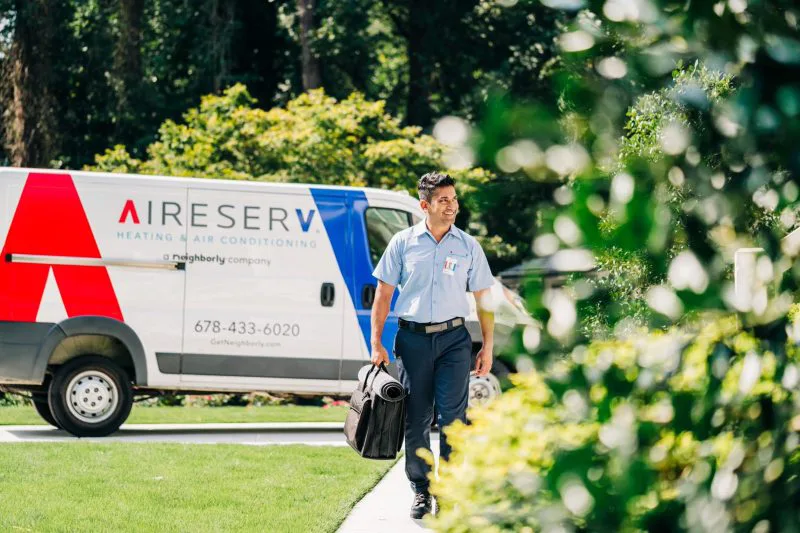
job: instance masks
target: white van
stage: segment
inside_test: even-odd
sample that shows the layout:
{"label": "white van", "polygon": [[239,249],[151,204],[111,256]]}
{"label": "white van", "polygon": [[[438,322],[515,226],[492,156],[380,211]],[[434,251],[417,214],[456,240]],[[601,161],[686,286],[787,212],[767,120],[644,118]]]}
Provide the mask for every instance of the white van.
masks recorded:
{"label": "white van", "polygon": [[[271,391],[307,394],[349,394],[356,385],[357,370],[369,361],[370,311],[376,288],[371,272],[392,235],[423,217],[417,201],[406,194],[373,189],[5,168],[0,168],[0,360],[0,390],[32,394],[37,411],[50,423],[79,436],[103,436],[116,431],[129,415],[134,394]],[[382,338],[389,351],[397,328],[397,317],[391,314]],[[471,330],[479,343],[480,332],[473,314]]]}

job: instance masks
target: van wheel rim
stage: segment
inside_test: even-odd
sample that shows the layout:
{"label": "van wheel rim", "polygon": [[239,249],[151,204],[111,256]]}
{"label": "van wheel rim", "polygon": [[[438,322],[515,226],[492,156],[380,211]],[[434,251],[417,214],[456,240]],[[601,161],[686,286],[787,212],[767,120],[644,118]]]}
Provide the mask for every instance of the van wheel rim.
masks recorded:
{"label": "van wheel rim", "polygon": [[484,405],[490,402],[503,393],[499,381],[492,373],[485,376],[470,376],[469,389],[469,406]]}
{"label": "van wheel rim", "polygon": [[76,419],[89,424],[96,424],[106,420],[114,413],[119,401],[119,393],[115,382],[106,374],[97,370],[89,370],[80,373],[71,380],[66,390],[66,402],[70,412]]}

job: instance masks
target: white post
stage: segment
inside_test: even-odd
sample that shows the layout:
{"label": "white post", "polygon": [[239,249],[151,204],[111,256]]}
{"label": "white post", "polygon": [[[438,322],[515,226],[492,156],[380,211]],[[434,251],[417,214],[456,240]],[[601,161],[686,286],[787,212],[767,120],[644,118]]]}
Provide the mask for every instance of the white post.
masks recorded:
{"label": "white post", "polygon": [[757,260],[760,253],[764,251],[763,248],[741,248],[736,251],[734,255],[734,271],[735,293],[737,307],[743,310],[749,310],[753,308],[753,301],[759,291],[763,286],[757,275],[756,270]]}

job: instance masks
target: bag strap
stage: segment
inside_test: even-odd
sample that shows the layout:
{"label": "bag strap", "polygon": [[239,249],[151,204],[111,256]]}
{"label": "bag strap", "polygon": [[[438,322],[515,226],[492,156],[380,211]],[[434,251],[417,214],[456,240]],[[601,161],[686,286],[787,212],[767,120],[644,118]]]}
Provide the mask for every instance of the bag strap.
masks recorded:
{"label": "bag strap", "polygon": [[[366,390],[366,385],[369,379],[370,374],[372,373],[374,369],[378,369],[379,368],[374,365],[372,365],[372,366],[368,371],[363,382],[360,387],[360,391],[363,392]],[[375,375],[377,376],[377,371]],[[373,381],[374,383],[374,379],[373,377]]]}
{"label": "bag strap", "polygon": [[371,373],[374,368],[376,371],[372,377],[372,384],[370,384],[370,388],[379,374],[381,370],[382,370],[388,374],[389,373],[384,363],[382,361],[379,366],[372,365],[374,367],[369,369],[367,374],[365,377],[363,385],[361,389],[363,393],[366,389],[366,385],[369,379]]}
{"label": "bag strap", "polygon": [[380,373],[381,369],[382,370],[388,373],[383,362],[381,362],[379,366],[380,367],[375,367],[378,369],[373,376],[372,383],[370,387],[371,389],[373,384],[374,386],[374,382],[377,377]]}

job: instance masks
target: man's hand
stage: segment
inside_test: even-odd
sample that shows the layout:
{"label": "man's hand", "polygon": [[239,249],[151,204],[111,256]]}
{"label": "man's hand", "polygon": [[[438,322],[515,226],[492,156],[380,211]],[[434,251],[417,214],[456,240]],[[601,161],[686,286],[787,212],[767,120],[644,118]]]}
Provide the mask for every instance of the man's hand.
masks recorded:
{"label": "man's hand", "polygon": [[492,346],[484,344],[484,345],[478,353],[476,359],[476,366],[475,371],[477,376],[485,376],[490,372],[493,360],[492,350]]}
{"label": "man's hand", "polygon": [[382,363],[388,365],[390,362],[387,350],[382,345],[372,346],[372,354],[371,361],[373,365],[378,366]]}

